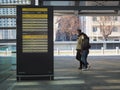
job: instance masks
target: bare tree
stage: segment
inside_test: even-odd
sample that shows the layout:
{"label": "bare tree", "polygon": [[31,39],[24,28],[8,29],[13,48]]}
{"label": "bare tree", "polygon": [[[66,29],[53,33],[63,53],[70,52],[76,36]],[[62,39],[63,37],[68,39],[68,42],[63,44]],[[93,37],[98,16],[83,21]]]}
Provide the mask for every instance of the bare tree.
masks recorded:
{"label": "bare tree", "polygon": [[107,40],[108,36],[112,33],[112,30],[114,26],[115,21],[115,17],[113,16],[99,16],[99,20],[96,21],[100,24],[99,25],[100,31],[103,36],[103,39],[106,40]]}
{"label": "bare tree", "polygon": [[66,33],[65,32],[69,34],[70,40],[72,35],[77,33],[77,29],[78,29],[80,25],[79,21],[79,17],[78,17],[74,15],[66,15],[59,17],[56,22],[57,24],[58,22],[58,26],[62,33]]}

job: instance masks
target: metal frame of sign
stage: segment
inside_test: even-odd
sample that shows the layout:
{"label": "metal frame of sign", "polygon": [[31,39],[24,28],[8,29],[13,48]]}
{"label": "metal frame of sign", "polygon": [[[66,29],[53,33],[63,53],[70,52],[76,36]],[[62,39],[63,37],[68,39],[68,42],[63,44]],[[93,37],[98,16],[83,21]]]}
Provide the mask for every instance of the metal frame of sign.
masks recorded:
{"label": "metal frame of sign", "polygon": [[38,80],[45,79],[50,80],[54,79],[53,62],[53,11],[52,7],[42,6],[43,7],[37,6],[17,6],[17,80]]}

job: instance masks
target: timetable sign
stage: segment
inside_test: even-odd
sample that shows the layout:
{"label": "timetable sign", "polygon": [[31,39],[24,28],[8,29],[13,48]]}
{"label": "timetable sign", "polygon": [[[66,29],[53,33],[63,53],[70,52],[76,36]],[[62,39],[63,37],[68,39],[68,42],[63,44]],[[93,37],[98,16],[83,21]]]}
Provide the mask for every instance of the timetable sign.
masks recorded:
{"label": "timetable sign", "polygon": [[22,8],[22,52],[27,53],[33,53],[48,52],[48,8],[36,8],[24,7],[26,8]]}

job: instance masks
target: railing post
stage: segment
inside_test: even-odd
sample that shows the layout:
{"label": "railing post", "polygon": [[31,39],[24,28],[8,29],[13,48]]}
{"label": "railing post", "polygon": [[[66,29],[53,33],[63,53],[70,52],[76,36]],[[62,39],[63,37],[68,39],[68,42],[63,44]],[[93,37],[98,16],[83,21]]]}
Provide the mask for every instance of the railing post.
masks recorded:
{"label": "railing post", "polygon": [[72,46],[72,55],[74,55],[74,48]]}
{"label": "railing post", "polygon": [[59,49],[57,47],[57,55],[59,55]]}
{"label": "railing post", "polygon": [[116,47],[116,54],[119,54],[119,47]]}
{"label": "railing post", "polygon": [[101,47],[101,53],[104,54],[104,47]]}

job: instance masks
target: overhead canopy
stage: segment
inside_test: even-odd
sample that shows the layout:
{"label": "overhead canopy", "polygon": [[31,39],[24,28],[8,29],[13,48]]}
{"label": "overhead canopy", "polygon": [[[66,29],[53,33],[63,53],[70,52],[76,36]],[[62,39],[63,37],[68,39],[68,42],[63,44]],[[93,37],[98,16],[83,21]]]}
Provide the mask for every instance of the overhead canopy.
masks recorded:
{"label": "overhead canopy", "polygon": [[[76,14],[76,12],[77,11],[78,13],[77,14],[88,15],[99,15],[97,14],[102,15],[120,15],[120,1],[114,1],[116,0],[112,1],[105,1],[107,0],[103,1],[96,1],[82,0],[78,1],[80,0],[68,0],[70,1],[66,0],[62,1],[52,0],[47,1],[47,0],[42,1],[45,3],[46,1],[46,5],[55,6],[54,9],[56,10],[54,11],[55,15],[71,14]],[[70,6],[71,8],[71,9],[69,8]],[[72,6],[74,7],[71,7]]]}

